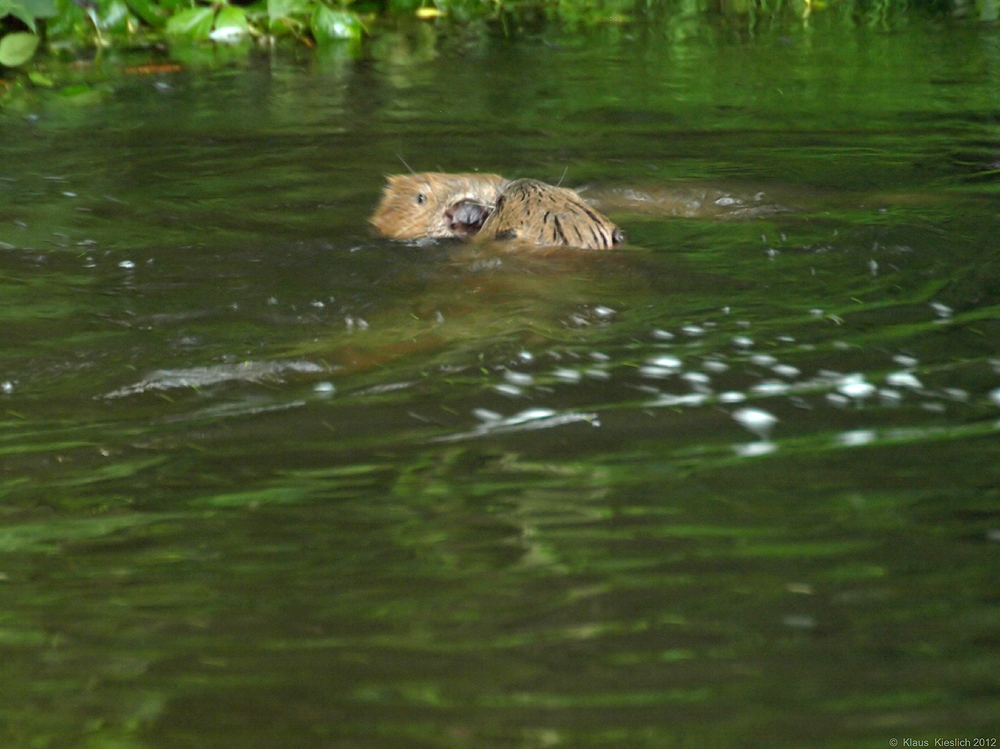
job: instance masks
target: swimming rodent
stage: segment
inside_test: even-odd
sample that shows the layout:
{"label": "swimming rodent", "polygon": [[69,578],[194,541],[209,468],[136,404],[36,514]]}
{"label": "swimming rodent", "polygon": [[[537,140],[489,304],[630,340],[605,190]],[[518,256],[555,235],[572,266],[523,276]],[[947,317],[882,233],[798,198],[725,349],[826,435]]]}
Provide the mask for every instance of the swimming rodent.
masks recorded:
{"label": "swimming rodent", "polygon": [[493,211],[486,219],[475,239],[512,240],[542,246],[567,246],[586,249],[608,249],[624,242],[624,236],[620,229],[602,214],[583,201],[575,191],[528,179],[519,179],[505,185]]}
{"label": "swimming rodent", "polygon": [[485,221],[493,210],[507,181],[499,175],[473,173],[455,174],[427,173],[388,176],[380,203],[370,220],[380,235],[395,239],[447,238],[467,238],[478,233]]}
{"label": "swimming rodent", "polygon": [[606,249],[624,241],[622,233],[610,220],[586,204],[574,191],[527,179],[508,181],[495,174],[473,174],[416,173],[409,175],[390,175],[382,199],[370,221],[381,235],[398,239],[443,238],[510,239],[523,243],[542,246],[568,246],[586,249]]}

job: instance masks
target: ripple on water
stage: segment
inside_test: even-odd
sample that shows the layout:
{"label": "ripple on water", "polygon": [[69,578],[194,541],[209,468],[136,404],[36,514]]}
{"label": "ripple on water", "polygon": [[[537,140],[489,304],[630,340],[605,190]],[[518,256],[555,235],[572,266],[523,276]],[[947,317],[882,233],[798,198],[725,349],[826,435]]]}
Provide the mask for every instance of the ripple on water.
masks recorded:
{"label": "ripple on water", "polygon": [[247,361],[234,364],[225,364],[172,370],[157,370],[148,375],[137,383],[109,392],[101,397],[108,399],[115,399],[151,391],[163,391],[181,388],[201,388],[227,382],[248,382],[253,383],[280,382],[290,374],[303,374],[308,375],[329,373],[331,369],[309,361],[293,361]]}

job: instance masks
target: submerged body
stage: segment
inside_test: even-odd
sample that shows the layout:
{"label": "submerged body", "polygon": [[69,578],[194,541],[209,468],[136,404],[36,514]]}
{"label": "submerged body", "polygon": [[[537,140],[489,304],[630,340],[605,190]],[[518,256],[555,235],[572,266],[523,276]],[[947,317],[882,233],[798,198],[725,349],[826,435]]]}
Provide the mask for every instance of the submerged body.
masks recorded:
{"label": "submerged body", "polygon": [[607,249],[623,241],[622,233],[611,221],[585,203],[574,191],[527,179],[509,182],[495,174],[461,174],[423,173],[419,174],[389,176],[381,201],[370,221],[381,235],[398,239],[447,238],[508,239],[539,246],[567,246],[585,249]]}

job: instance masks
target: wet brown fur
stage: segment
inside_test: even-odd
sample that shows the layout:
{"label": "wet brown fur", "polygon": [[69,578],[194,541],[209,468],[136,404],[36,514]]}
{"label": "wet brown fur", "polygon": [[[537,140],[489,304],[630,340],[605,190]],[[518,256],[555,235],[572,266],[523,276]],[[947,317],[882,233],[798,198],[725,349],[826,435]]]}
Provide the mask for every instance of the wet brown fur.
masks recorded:
{"label": "wet brown fur", "polygon": [[576,192],[529,179],[521,179],[508,183],[504,188],[494,210],[476,236],[477,240],[489,239],[510,240],[541,246],[566,246],[587,249],[608,249],[625,241],[619,228],[603,215],[583,201]]}
{"label": "wet brown fur", "polygon": [[370,220],[380,235],[396,239],[410,239],[464,237],[474,233],[479,228],[470,229],[454,222],[451,215],[457,206],[480,205],[484,217],[492,211],[507,181],[498,175],[473,173],[461,174],[433,173],[389,175],[380,203]]}

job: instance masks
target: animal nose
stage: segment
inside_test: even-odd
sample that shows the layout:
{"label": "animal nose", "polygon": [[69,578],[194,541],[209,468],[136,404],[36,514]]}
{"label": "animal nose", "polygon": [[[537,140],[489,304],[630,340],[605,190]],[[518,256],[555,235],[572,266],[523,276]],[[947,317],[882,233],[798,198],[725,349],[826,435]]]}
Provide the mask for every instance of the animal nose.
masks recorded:
{"label": "animal nose", "polygon": [[445,214],[445,219],[450,230],[459,236],[468,236],[476,233],[481,229],[483,224],[490,214],[490,210],[481,204],[471,200],[461,200],[449,207]]}

